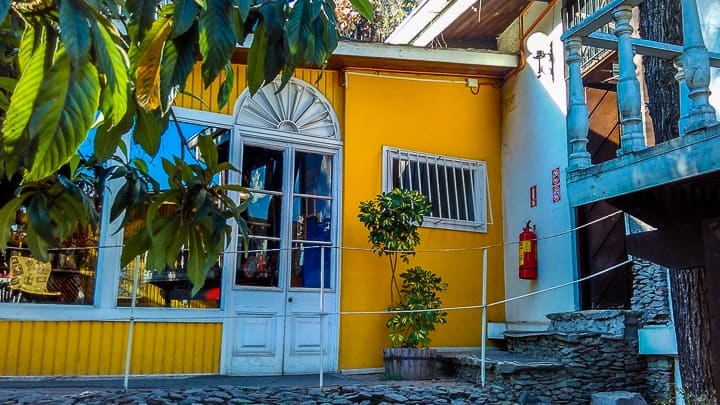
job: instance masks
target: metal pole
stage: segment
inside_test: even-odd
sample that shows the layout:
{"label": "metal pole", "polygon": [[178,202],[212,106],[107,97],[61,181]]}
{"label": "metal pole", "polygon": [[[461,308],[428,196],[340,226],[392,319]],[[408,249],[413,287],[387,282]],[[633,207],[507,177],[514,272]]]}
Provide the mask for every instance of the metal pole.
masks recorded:
{"label": "metal pole", "polygon": [[321,389],[323,388],[324,378],[324,357],[323,353],[324,349],[324,318],[325,320],[324,311],[324,277],[325,263],[324,256],[325,248],[324,246],[320,248],[320,319],[320,362],[319,385]]}
{"label": "metal pole", "polygon": [[123,384],[124,390],[128,390],[128,384],[130,367],[134,326],[134,313],[137,295],[138,277],[140,265],[140,256],[138,255],[135,260],[133,280],[133,285],[131,293],[131,303],[128,334],[126,355],[125,364],[124,382]]}
{"label": "metal pole", "polygon": [[486,376],[486,345],[487,333],[486,329],[487,325],[487,284],[487,247],[483,251],[483,264],[482,287],[482,315],[481,326],[482,330],[481,335],[481,383],[483,387],[485,386]]}

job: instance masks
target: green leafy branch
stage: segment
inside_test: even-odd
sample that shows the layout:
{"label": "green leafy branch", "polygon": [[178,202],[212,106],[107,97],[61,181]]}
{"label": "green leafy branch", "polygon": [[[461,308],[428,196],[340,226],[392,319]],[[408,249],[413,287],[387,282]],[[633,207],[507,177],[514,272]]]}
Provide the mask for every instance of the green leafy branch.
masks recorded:
{"label": "green leafy branch", "polygon": [[403,279],[399,304],[391,306],[388,310],[395,311],[422,311],[420,312],[395,312],[385,325],[390,329],[389,337],[393,346],[410,348],[427,347],[430,342],[429,333],[435,330],[435,325],[446,323],[447,311],[427,311],[441,308],[442,304],[438,294],[447,289],[447,284],[442,282],[442,278],[431,272],[418,266],[409,269],[399,276]]}
{"label": "green leafy branch", "polygon": [[373,252],[379,255],[388,257],[391,270],[390,291],[391,303],[395,304],[395,293],[399,294],[400,289],[396,277],[397,263],[400,258],[405,264],[409,263],[409,257],[415,254],[414,249],[421,242],[418,229],[423,222],[424,217],[431,212],[432,206],[426,197],[417,191],[396,188],[388,192],[379,194],[374,199],[366,201],[360,203],[360,212],[358,217],[368,231],[368,240],[371,244]]}

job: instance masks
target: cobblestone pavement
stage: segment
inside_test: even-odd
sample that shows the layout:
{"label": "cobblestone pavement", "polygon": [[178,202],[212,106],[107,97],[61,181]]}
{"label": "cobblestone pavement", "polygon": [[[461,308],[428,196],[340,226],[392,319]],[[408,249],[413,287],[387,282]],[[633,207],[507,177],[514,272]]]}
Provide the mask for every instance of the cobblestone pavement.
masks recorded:
{"label": "cobblestone pavement", "polygon": [[160,388],[132,388],[126,391],[121,389],[100,387],[86,389],[56,386],[49,388],[43,387],[43,381],[34,382],[35,388],[3,389],[0,383],[0,404],[58,404],[62,405],[139,404],[300,404],[304,405],[319,404],[339,405],[348,404],[361,404],[365,405],[403,403],[414,404],[512,404],[502,399],[502,393],[492,392],[471,384],[442,380],[424,382],[393,382],[362,380],[349,381],[350,384],[326,386],[322,389],[316,387],[266,386],[245,387],[238,385],[176,386]]}

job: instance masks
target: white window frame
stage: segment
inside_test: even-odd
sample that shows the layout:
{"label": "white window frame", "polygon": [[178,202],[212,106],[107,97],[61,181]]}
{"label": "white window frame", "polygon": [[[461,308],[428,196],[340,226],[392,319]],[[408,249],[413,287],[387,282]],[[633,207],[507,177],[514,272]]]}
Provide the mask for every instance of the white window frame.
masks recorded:
{"label": "white window frame", "polygon": [[[422,227],[487,233],[487,162],[408,150],[383,145],[382,172],[382,188],[384,193],[390,191],[393,187],[392,161],[400,159],[418,164],[414,167],[420,167],[420,163],[431,163],[424,165],[426,172],[434,165],[436,169],[441,168],[452,168],[456,170],[461,170],[461,177],[468,171],[472,174],[470,191],[462,184],[445,181],[445,191],[440,190],[440,183],[434,189],[429,198],[432,204],[437,196],[448,198],[447,205],[454,201],[456,205],[456,211],[460,213],[460,208],[457,202],[458,198],[452,199],[448,188],[453,187],[456,197],[460,192],[464,195],[471,194],[472,205],[465,208],[472,208],[475,220],[468,220],[435,216],[425,216]],[[411,189],[419,191],[427,196],[426,190],[422,190],[423,183],[417,175],[423,176],[421,172],[411,173],[414,166],[410,165]],[[414,183],[418,187],[411,187]],[[429,173],[422,177],[427,178]],[[400,187],[407,188],[404,184]]]}

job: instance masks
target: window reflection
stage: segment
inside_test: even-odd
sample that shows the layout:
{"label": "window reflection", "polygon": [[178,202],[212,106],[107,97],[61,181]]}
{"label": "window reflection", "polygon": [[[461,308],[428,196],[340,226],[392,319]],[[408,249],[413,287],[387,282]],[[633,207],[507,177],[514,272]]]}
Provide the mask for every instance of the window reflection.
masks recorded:
{"label": "window reflection", "polygon": [[282,191],[283,161],[283,151],[279,150],[273,150],[255,146],[245,145],[243,152],[242,175],[242,185],[252,190]]}
{"label": "window reflection", "polygon": [[[250,238],[248,252],[238,254],[238,262],[236,272],[236,285],[243,286],[251,286],[274,287],[278,287],[279,240],[275,240],[256,238]],[[243,252],[244,248],[241,243],[238,247],[238,252]]]}
{"label": "window reflection", "polygon": [[[135,258],[130,264],[120,270],[117,294],[117,306],[126,307],[132,305],[133,285],[137,286],[135,292],[135,306],[142,307],[207,308],[219,308],[222,288],[222,256],[218,257],[218,261],[208,271],[204,285],[197,293],[192,294],[193,286],[187,274],[187,266],[188,250],[184,249],[178,255],[174,264],[161,269],[147,268],[144,256]],[[167,189],[169,185],[167,175],[162,166],[162,159],[172,161],[176,157],[193,164],[203,164],[194,147],[198,136],[212,135],[217,145],[219,162],[228,161],[229,151],[229,129],[182,122],[171,123],[161,137],[161,142],[158,154],[152,158],[137,145],[132,146],[133,157],[142,158],[146,163],[150,174],[160,185],[160,189]],[[144,214],[140,214],[128,222],[124,230],[123,237],[124,243],[144,226]],[[173,215],[174,207],[162,205],[159,211],[160,216]],[[227,173],[221,173],[213,180],[219,184],[226,182]]]}
{"label": "window reflection", "polygon": [[331,196],[332,160],[331,156],[313,153],[303,152],[296,152],[295,157],[295,167],[294,192],[301,194],[306,194],[322,196]]}
{"label": "window reflection", "polygon": [[[7,249],[0,253],[0,302],[62,304],[94,304],[94,299],[98,252],[97,248],[99,228],[90,225],[83,227],[79,225],[68,239],[60,242],[60,247],[48,249],[47,261],[32,257],[28,245],[27,236],[28,220],[26,207],[20,207],[15,216],[15,221],[10,227],[11,233]],[[96,189],[96,183],[89,179],[79,183],[93,202],[98,213],[102,206],[102,193]],[[82,146],[87,148],[92,146],[92,139]]]}
{"label": "window reflection", "polygon": [[[331,287],[330,271],[331,265],[331,253],[332,249],[326,245],[294,242],[292,252],[292,264],[291,287],[320,288],[321,282],[320,275],[324,265],[323,285],[326,289]],[[321,258],[324,250],[324,263],[321,263]]]}
{"label": "window reflection", "polygon": [[[292,229],[291,282],[291,287],[320,288],[321,284],[321,272],[323,276],[322,284],[326,288],[330,287],[331,251],[332,231],[332,201],[331,197],[332,189],[332,156],[306,152],[296,152],[295,157],[293,211]],[[307,244],[303,241],[316,242]],[[324,262],[320,263],[323,255]]]}
{"label": "window reflection", "polygon": [[251,200],[246,211],[242,214],[247,222],[250,235],[259,236],[280,237],[280,222],[281,203],[282,197],[254,192],[252,195]]}

